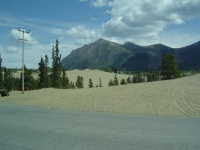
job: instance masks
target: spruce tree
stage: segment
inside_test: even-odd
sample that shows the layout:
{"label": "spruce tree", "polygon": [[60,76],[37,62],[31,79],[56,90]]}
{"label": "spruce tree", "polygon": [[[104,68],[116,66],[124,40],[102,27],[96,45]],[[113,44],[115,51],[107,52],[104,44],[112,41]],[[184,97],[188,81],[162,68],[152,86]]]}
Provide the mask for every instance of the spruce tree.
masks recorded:
{"label": "spruce tree", "polygon": [[69,80],[67,76],[64,68],[63,67],[62,74],[62,88],[65,89],[69,88]]}
{"label": "spruce tree", "polygon": [[121,85],[125,85],[126,83],[124,79],[122,79],[120,83]]}
{"label": "spruce tree", "polygon": [[137,74],[138,79],[138,83],[144,82],[143,81],[143,80],[141,72],[138,72],[138,76]]}
{"label": "spruce tree", "polygon": [[133,74],[133,83],[138,83],[138,78],[136,73],[134,76]]}
{"label": "spruce tree", "polygon": [[[25,65],[24,66],[24,84],[25,90],[33,90],[37,89],[38,85],[37,81],[36,80],[33,76],[32,73],[34,72],[30,69],[27,69]],[[22,75],[21,73],[20,82],[20,87],[22,87]]]}
{"label": "spruce tree", "polygon": [[74,89],[75,87],[74,82],[71,81],[69,85],[70,90],[71,89]]}
{"label": "spruce tree", "polygon": [[48,57],[49,56],[45,55],[45,61],[42,56],[39,64],[38,62],[39,67],[38,70],[39,72],[38,77],[39,75],[38,84],[38,88],[47,88],[51,86],[50,80],[50,76],[48,74]]}
{"label": "spruce tree", "polygon": [[108,86],[113,86],[114,84],[112,80],[110,78],[110,82],[109,80]]}
{"label": "spruce tree", "polygon": [[20,85],[20,78],[16,77],[14,77],[13,80],[13,89],[15,90],[19,90],[21,88]]}
{"label": "spruce tree", "polygon": [[45,86],[46,88],[51,87],[51,83],[49,74],[49,70],[48,63],[49,65],[49,60],[47,55],[45,55],[45,61],[44,59],[45,69]]}
{"label": "spruce tree", "polygon": [[38,63],[39,67],[38,69],[39,71],[39,75],[38,73],[39,79],[38,84],[38,88],[45,88],[46,87],[45,80],[46,82],[45,69],[45,64],[43,59],[42,56],[39,65]]}
{"label": "spruce tree", "polygon": [[120,84],[119,83],[119,82],[117,77],[115,73],[114,81],[113,79],[113,83],[115,86]]}
{"label": "spruce tree", "polygon": [[61,86],[61,67],[62,69],[61,62],[61,54],[59,57],[59,47],[58,43],[59,44],[58,40],[56,40],[56,43],[55,50],[53,46],[52,51],[52,61],[53,59],[52,66],[52,70],[51,77],[52,83],[52,87],[59,88],[61,88],[62,84]]}
{"label": "spruce tree", "polygon": [[83,82],[83,77],[78,75],[77,78],[76,87],[79,88],[83,88],[84,87]]}
{"label": "spruce tree", "polygon": [[161,75],[162,75],[164,80],[166,79],[170,79],[177,78],[181,77],[180,72],[178,68],[178,66],[176,62],[175,56],[172,54],[167,54],[163,56],[162,61],[162,70]]}
{"label": "spruce tree", "polygon": [[154,70],[150,70],[147,74],[147,82],[157,81],[158,79],[158,75],[156,71]]}
{"label": "spruce tree", "polygon": [[3,69],[4,68],[0,67],[0,89],[4,88],[4,84],[3,73]]}
{"label": "spruce tree", "polygon": [[128,77],[127,80],[127,84],[130,84],[131,82],[130,77]]}
{"label": "spruce tree", "polygon": [[88,84],[89,88],[93,88],[93,83],[91,77],[89,80],[89,86]]}
{"label": "spruce tree", "polygon": [[99,87],[102,87],[101,79],[100,77],[99,83]]}
{"label": "spruce tree", "polygon": [[54,71],[52,70],[54,70],[55,62],[55,50],[53,45],[52,50],[52,64],[50,77],[51,83],[51,87],[53,84],[53,78],[54,74],[53,76]]}
{"label": "spruce tree", "polygon": [[9,91],[11,91],[14,87],[14,78],[12,73],[11,70],[4,68],[4,88],[8,90]]}
{"label": "spruce tree", "polygon": [[141,72],[135,72],[137,73],[133,75],[133,83],[141,83],[145,81],[143,77]]}

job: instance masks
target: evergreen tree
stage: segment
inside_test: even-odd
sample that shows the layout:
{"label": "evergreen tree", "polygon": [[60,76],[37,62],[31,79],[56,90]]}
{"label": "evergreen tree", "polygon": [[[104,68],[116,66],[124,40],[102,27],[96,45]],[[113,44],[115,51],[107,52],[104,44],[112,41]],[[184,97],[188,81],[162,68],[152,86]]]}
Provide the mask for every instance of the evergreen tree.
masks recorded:
{"label": "evergreen tree", "polygon": [[125,85],[126,83],[124,79],[122,79],[120,83],[121,85]]}
{"label": "evergreen tree", "polygon": [[158,78],[158,73],[154,70],[150,70],[147,74],[147,82],[157,81],[159,77]]}
{"label": "evergreen tree", "polygon": [[133,83],[141,83],[145,81],[146,80],[142,77],[142,73],[140,72],[136,72],[135,76],[134,74],[133,77]]}
{"label": "evergreen tree", "polygon": [[39,75],[38,73],[39,78],[38,83],[38,88],[47,88],[51,86],[49,74],[48,76],[48,57],[49,56],[45,55],[45,60],[41,57],[40,63],[38,64],[39,66],[38,71],[39,69]]}
{"label": "evergreen tree", "polygon": [[88,84],[89,88],[93,88],[93,83],[91,77],[89,80],[89,86]]}
{"label": "evergreen tree", "polygon": [[3,69],[4,68],[0,67],[0,89],[4,88],[4,84],[3,73]]}
{"label": "evergreen tree", "polygon": [[11,70],[9,70],[5,68],[4,69],[4,88],[8,90],[9,91],[11,91],[14,87],[14,78],[12,73]]}
{"label": "evergreen tree", "polygon": [[83,77],[78,75],[77,78],[76,87],[79,88],[83,88],[84,87],[83,84]]}
{"label": "evergreen tree", "polygon": [[52,66],[52,70],[51,77],[52,83],[52,87],[59,88],[61,88],[61,67],[62,69],[61,62],[61,54],[59,57],[59,47],[58,43],[59,43],[57,39],[56,42],[55,50],[53,46],[52,51],[52,61],[53,59]]}
{"label": "evergreen tree", "polygon": [[69,85],[70,90],[71,89],[74,89],[75,87],[74,83],[71,81]]}
{"label": "evergreen tree", "polygon": [[138,79],[137,75],[134,75],[133,78],[133,83],[138,83]]}
{"label": "evergreen tree", "polygon": [[176,63],[176,60],[174,55],[172,54],[167,54],[163,56],[162,61],[162,70],[161,75],[162,75],[164,80],[166,79],[170,79],[177,78],[181,77],[180,72]]}
{"label": "evergreen tree", "polygon": [[[37,84],[38,86],[37,80],[33,77],[32,73],[34,72],[30,69],[27,69],[25,65],[24,67],[24,86],[25,90],[33,90],[37,89]],[[20,89],[22,86],[22,75],[21,73],[20,82]]]}
{"label": "evergreen tree", "polygon": [[127,80],[127,84],[130,84],[131,82],[130,77],[128,77]]}
{"label": "evergreen tree", "polygon": [[51,83],[52,86],[53,82],[53,78],[54,74],[53,76],[54,71],[53,71],[55,64],[55,50],[53,45],[52,50],[52,65],[50,77]]}
{"label": "evergreen tree", "polygon": [[145,81],[143,77],[141,72],[138,72],[138,76],[137,74],[138,79],[138,83],[141,83]]}
{"label": "evergreen tree", "polygon": [[112,82],[111,78],[108,84],[108,86],[114,86],[119,85],[119,82],[117,77],[115,73],[114,80]]}
{"label": "evergreen tree", "polygon": [[13,82],[13,88],[14,90],[18,90],[22,88],[20,86],[21,82],[20,84],[20,78],[16,77],[14,77]]}
{"label": "evergreen tree", "polygon": [[83,77],[81,75],[80,79],[81,79],[82,88],[84,88],[84,86]]}
{"label": "evergreen tree", "polygon": [[158,71],[156,71],[157,81],[161,80],[160,79],[160,72]]}
{"label": "evergreen tree", "polygon": [[115,73],[115,76],[113,82],[114,85],[119,85],[119,82],[117,77]]}
{"label": "evergreen tree", "polygon": [[63,67],[62,74],[62,88],[65,89],[69,88],[69,80],[67,76],[64,68]]}
{"label": "evergreen tree", "polygon": [[38,73],[39,79],[38,84],[38,88],[45,88],[46,87],[46,83],[45,68],[45,64],[43,59],[42,56],[39,64],[39,70],[38,68],[39,72],[39,75]]}
{"label": "evergreen tree", "polygon": [[117,73],[118,72],[118,68],[114,67],[110,68],[112,69],[112,72]]}
{"label": "evergreen tree", "polygon": [[100,77],[99,83],[99,87],[102,87],[101,79]]}
{"label": "evergreen tree", "polygon": [[110,78],[110,82],[109,80],[108,86],[114,86],[114,84],[112,80]]}
{"label": "evergreen tree", "polygon": [[49,60],[47,55],[45,55],[45,62],[44,60],[45,66],[45,75],[44,73],[45,77],[45,86],[46,88],[51,87],[51,83],[49,74],[49,70],[48,63],[49,65]]}

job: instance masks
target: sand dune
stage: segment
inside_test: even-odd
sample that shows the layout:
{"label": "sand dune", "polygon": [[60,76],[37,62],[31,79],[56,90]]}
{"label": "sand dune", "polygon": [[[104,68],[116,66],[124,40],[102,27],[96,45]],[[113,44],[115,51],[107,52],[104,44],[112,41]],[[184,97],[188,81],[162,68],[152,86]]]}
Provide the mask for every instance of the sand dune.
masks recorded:
{"label": "sand dune", "polygon": [[[90,88],[78,89],[53,89],[51,88],[32,91],[28,91],[23,95],[19,92],[14,91],[10,93],[10,97],[0,97],[0,103],[13,103],[23,105],[29,105],[70,110],[77,111],[105,112],[120,113],[125,113],[137,115],[158,115],[181,116],[200,116],[200,74],[196,75],[178,79],[165,81],[160,81],[148,83],[132,84],[122,86],[108,87],[107,85],[109,80],[114,78],[114,74],[110,73],[106,73],[101,71],[95,70],[86,70],[85,71],[73,70],[66,73],[71,80],[75,81],[78,74],[84,77],[84,81],[85,87],[87,87],[89,78],[92,78],[94,85],[99,85],[99,78],[101,78],[103,86],[104,87],[100,88],[101,87],[89,89]],[[129,75],[117,75],[118,79],[124,78],[126,79]]]}
{"label": "sand dune", "polygon": [[[68,75],[69,80],[75,83],[77,79],[77,77],[78,75],[83,77],[84,81],[84,88],[90,88],[88,87],[89,81],[89,80],[91,77],[94,87],[99,86],[100,78],[101,78],[102,85],[104,86],[108,86],[108,82],[109,82],[111,78],[113,81],[115,74],[116,73],[110,73],[98,70],[84,69],[86,70],[74,70],[66,71],[67,77]],[[128,77],[131,77],[131,75],[123,74],[117,74],[117,77],[119,81],[119,84],[121,80],[124,79],[126,80]],[[19,78],[20,76],[21,71],[14,73],[14,76]],[[38,78],[38,74],[34,73],[33,76],[34,78]]]}
{"label": "sand dune", "polygon": [[[76,70],[66,71],[68,77],[70,81],[76,82],[77,78],[78,75],[83,77],[84,81],[84,87],[87,88],[88,88],[89,80],[91,77],[94,87],[95,87],[99,85],[100,80],[101,78],[102,86],[108,86],[108,84],[111,78],[113,81],[115,74],[116,73],[110,73],[98,70],[93,70],[87,69],[85,70]],[[118,74],[116,75],[119,81],[119,84],[121,80],[124,79],[126,80],[128,77],[131,77],[131,75],[122,74]]]}

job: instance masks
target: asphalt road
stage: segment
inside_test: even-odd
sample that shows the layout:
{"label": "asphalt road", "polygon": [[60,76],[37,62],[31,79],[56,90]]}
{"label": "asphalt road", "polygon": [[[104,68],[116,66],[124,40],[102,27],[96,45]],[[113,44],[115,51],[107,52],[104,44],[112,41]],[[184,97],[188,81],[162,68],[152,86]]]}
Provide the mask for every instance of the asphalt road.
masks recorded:
{"label": "asphalt road", "polygon": [[160,150],[200,150],[200,118],[175,117],[137,116],[115,114],[103,113],[69,112],[71,111],[49,109],[21,106],[6,104],[0,104],[0,150],[30,150],[34,149],[43,150],[107,150],[130,150],[144,149],[153,150],[157,149]]}

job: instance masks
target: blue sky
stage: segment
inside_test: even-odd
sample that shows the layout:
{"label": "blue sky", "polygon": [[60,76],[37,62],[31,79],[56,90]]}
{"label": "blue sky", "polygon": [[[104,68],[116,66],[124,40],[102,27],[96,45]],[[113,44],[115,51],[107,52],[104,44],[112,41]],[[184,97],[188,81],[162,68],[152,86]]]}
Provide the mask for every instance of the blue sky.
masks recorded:
{"label": "blue sky", "polygon": [[37,0],[0,0],[0,53],[3,60],[3,66],[10,68],[21,68],[21,42],[17,39],[22,37],[22,33],[17,31],[17,27],[28,30],[31,30],[31,34],[26,34],[25,37],[28,40],[25,44],[25,63],[28,68],[38,68],[38,63],[41,57],[47,55],[51,58],[51,50],[57,38],[60,41],[59,46],[62,57],[66,57],[71,51],[84,45],[95,41],[100,38],[102,38],[122,44],[128,41],[141,45],[150,45],[160,43],[173,47],[182,47],[200,41],[200,0],[140,0],[142,1],[134,0]]}

